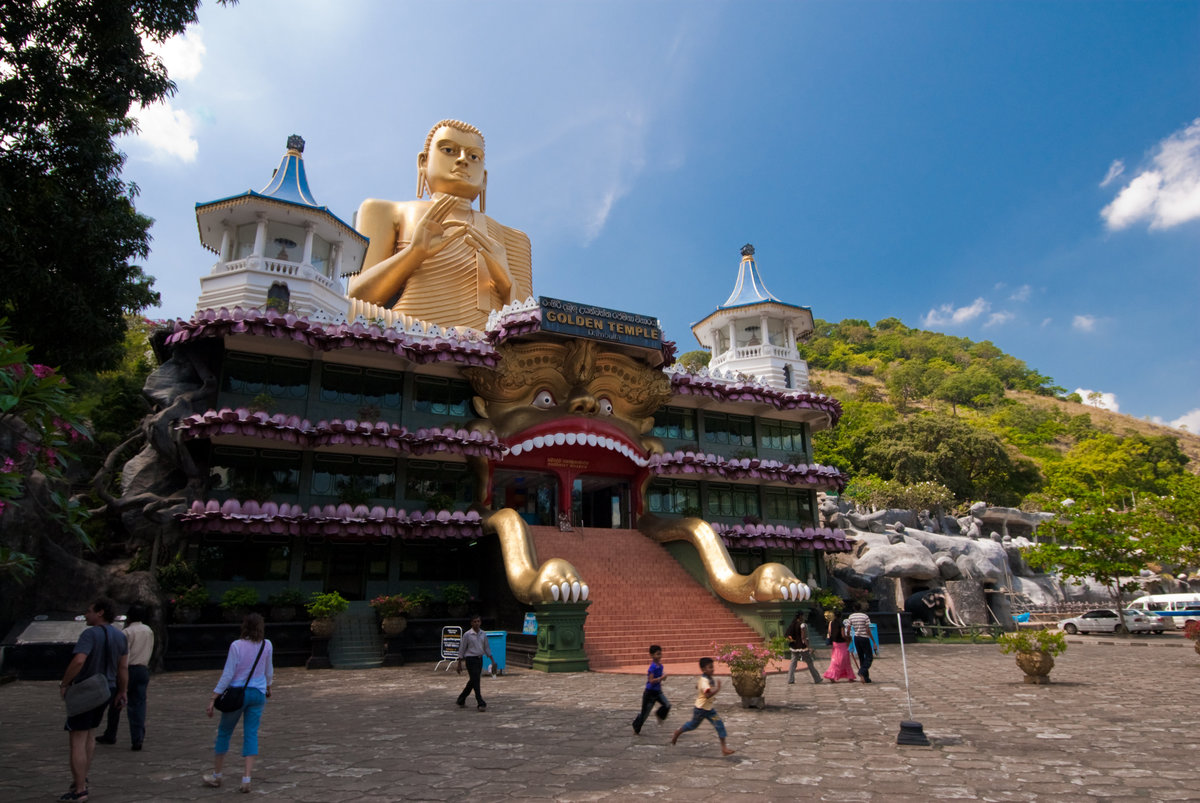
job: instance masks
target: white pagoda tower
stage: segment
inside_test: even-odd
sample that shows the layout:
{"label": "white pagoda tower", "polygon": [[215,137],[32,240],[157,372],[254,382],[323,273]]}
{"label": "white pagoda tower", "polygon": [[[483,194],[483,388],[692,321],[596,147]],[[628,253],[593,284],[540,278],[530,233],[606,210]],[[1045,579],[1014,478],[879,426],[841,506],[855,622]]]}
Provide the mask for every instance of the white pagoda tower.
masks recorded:
{"label": "white pagoda tower", "polygon": [[308,185],[303,159],[304,139],[292,134],[280,164],[265,187],[195,206],[201,243],[219,256],[210,274],[201,278],[201,293],[197,303],[197,311],[241,308],[255,308],[305,316],[321,313],[332,320],[345,320],[349,307],[341,277],[360,270],[369,240],[316,201]]}
{"label": "white pagoda tower", "polygon": [[754,247],[748,244],[742,247],[738,277],[732,293],[726,301],[706,317],[692,326],[692,331],[702,347],[711,353],[709,371],[714,372],[733,372],[755,377],[773,387],[806,391],[808,387],[808,366],[797,350],[797,341],[806,339],[814,330],[811,308],[784,303],[770,293],[762,279],[754,257]]}

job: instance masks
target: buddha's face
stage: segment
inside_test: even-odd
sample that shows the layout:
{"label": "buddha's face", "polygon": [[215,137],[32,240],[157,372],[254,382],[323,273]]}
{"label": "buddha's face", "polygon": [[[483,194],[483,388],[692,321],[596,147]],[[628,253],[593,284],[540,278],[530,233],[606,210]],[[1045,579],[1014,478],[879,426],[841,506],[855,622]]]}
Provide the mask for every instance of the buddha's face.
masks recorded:
{"label": "buddha's face", "polygon": [[419,156],[419,169],[424,170],[430,192],[439,192],[471,199],[478,197],[486,182],[486,171],[484,167],[484,142],[478,135],[447,126],[442,126],[433,134],[428,151]]}

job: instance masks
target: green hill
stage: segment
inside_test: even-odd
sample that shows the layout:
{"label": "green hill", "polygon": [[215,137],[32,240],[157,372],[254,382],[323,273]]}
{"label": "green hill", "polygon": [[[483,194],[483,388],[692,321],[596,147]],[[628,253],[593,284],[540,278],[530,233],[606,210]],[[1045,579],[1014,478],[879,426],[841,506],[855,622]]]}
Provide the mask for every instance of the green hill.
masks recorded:
{"label": "green hill", "polygon": [[814,335],[799,348],[809,363],[812,388],[839,398],[846,410],[838,427],[813,438],[817,461],[846,469],[862,488],[876,479],[902,485],[930,482],[944,485],[959,504],[981,499],[992,504],[1044,508],[1067,498],[1099,497],[1114,505],[1125,505],[1142,493],[1164,493],[1168,478],[1183,472],[1200,473],[1200,437],[1084,404],[1077,394],[1068,394],[1050,379],[992,344],[907,327],[894,317],[871,324],[864,320],[816,321]]}

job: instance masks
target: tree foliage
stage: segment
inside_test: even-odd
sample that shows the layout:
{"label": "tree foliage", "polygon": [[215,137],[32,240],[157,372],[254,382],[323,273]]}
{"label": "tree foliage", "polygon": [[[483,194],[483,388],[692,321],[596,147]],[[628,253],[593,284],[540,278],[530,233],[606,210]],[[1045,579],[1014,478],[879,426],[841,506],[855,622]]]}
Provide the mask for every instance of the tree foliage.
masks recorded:
{"label": "tree foliage", "polygon": [[150,105],[175,91],[161,62],[143,49],[143,39],[161,41],[184,30],[196,17],[197,0],[8,0],[0,17],[0,217],[0,253],[5,254],[7,281],[0,283],[0,314],[8,317],[17,341],[30,344],[35,360],[60,367],[72,375],[79,370],[111,367],[119,359],[126,315],[159,302],[151,280],[134,261],[148,256],[151,220],[135,210],[136,187],[120,178],[125,156],[114,147],[113,138],[134,129],[130,112],[134,104]]}

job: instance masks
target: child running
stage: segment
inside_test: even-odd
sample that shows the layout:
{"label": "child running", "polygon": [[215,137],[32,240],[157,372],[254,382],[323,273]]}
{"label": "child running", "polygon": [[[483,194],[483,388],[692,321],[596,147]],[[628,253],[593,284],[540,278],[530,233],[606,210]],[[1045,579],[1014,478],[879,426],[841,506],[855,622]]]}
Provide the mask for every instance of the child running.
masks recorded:
{"label": "child running", "polygon": [[639,735],[642,727],[657,702],[659,707],[655,714],[661,722],[665,720],[672,708],[662,689],[661,683],[666,677],[662,663],[662,648],[658,645],[650,645],[649,652],[651,660],[647,673],[647,680],[643,692],[640,714],[633,720],[632,725],[635,734]]}
{"label": "child running", "polygon": [[712,658],[704,657],[698,662],[702,675],[697,681],[697,692],[692,719],[676,730],[671,738],[671,744],[675,745],[680,735],[697,727],[703,719],[707,719],[713,724],[719,738],[722,752],[725,756],[732,755],[735,751],[726,747],[726,731],[722,720],[713,705],[713,699],[721,688],[722,682],[713,678],[714,663]]}

